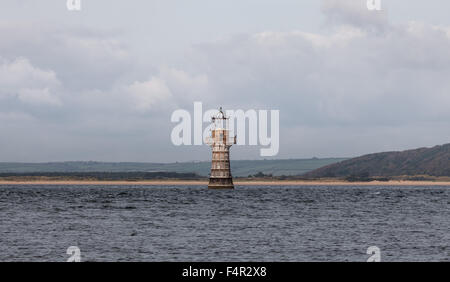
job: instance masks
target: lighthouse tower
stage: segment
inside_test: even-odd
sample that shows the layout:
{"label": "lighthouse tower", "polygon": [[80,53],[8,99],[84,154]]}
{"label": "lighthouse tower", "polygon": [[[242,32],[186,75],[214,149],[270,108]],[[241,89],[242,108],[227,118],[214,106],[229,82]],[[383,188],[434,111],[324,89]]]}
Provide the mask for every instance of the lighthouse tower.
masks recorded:
{"label": "lighthouse tower", "polygon": [[232,144],[236,144],[236,136],[230,140],[228,127],[229,117],[227,118],[220,107],[218,114],[212,117],[212,122],[211,137],[207,138],[207,144],[212,147],[212,162],[210,178],[208,188],[213,189],[234,189],[230,167],[229,151]]}

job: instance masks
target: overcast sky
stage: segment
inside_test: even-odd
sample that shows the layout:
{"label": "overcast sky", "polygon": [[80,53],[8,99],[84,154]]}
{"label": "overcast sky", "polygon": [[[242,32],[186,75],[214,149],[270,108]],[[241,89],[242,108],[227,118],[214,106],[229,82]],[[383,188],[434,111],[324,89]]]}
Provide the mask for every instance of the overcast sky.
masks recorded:
{"label": "overcast sky", "polygon": [[[446,0],[382,0],[382,11],[368,11],[365,0],[172,0],[146,1],[82,0],[82,10],[78,12],[67,11],[65,0],[0,0],[0,161],[40,162],[77,160],[166,162],[210,159],[210,149],[206,146],[173,146],[170,139],[170,133],[175,124],[170,122],[171,113],[179,108],[193,111],[193,101],[202,101],[206,110],[222,106],[227,109],[280,109],[280,150],[277,158],[346,157],[389,150],[399,150],[448,143],[450,134],[450,2]],[[238,146],[232,148],[232,159],[259,159],[259,147]]]}

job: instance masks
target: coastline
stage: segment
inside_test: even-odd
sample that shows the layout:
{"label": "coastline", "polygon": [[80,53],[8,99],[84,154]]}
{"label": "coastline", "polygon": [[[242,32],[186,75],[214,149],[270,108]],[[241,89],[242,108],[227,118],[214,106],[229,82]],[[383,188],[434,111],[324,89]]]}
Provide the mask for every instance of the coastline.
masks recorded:
{"label": "coastline", "polygon": [[[353,182],[334,180],[317,180],[313,181],[299,180],[278,180],[272,181],[268,180],[242,181],[237,180],[233,182],[235,186],[450,186],[450,181],[403,181],[399,180],[383,181]],[[158,180],[136,181],[110,181],[88,180],[31,180],[27,181],[19,180],[15,181],[9,180],[0,180],[0,186],[7,185],[106,185],[110,186],[114,185],[121,186],[131,185],[142,186],[178,186],[199,185],[203,185],[207,186],[209,180]]]}

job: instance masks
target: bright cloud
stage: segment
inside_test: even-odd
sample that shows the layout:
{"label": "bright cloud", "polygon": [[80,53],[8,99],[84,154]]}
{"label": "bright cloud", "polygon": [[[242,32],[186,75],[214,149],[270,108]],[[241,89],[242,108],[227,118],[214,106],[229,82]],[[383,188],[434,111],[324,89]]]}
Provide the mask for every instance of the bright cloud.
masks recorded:
{"label": "bright cloud", "polygon": [[153,77],[149,80],[144,82],[135,82],[126,88],[125,93],[129,95],[136,110],[144,112],[148,110],[152,110],[158,103],[162,103],[167,102],[170,97],[171,97],[171,93],[165,82],[159,78]]}
{"label": "bright cloud", "polygon": [[52,91],[56,90],[60,84],[56,76],[55,72],[49,70],[45,70],[35,67],[25,58],[17,58],[16,60],[9,62],[5,60],[0,60],[0,99],[16,99],[21,102],[35,104],[43,104],[60,105],[61,103],[59,97],[54,93]]}

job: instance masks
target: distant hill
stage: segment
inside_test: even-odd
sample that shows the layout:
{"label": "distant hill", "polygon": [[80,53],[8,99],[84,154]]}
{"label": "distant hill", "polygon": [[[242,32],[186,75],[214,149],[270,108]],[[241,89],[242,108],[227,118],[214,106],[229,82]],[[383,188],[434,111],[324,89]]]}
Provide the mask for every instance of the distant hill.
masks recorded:
{"label": "distant hill", "polygon": [[321,178],[334,177],[338,178],[353,177],[359,178],[370,177],[384,177],[401,176],[405,175],[410,176],[424,175],[435,176],[450,176],[450,143],[445,145],[437,146],[430,148],[422,148],[411,150],[396,152],[387,152],[364,155],[359,157],[346,160],[320,168],[304,174],[303,176],[307,178]]}
{"label": "distant hill", "polygon": [[16,173],[0,172],[0,179],[7,180],[41,180],[50,178],[56,180],[107,180],[112,181],[116,180],[133,181],[157,179],[198,179],[202,177],[194,173],[159,172],[38,172]]}
{"label": "distant hill", "polygon": [[[194,173],[203,176],[208,176],[210,171],[211,163],[207,161],[201,162],[158,163],[118,162],[120,163],[106,162],[63,162],[41,163],[14,163],[0,162],[0,173],[49,173],[58,172],[62,173],[81,172],[163,172],[188,173]],[[245,177],[256,174],[259,172],[276,176],[286,175],[287,176],[300,175],[320,167],[344,160],[344,158],[313,158],[309,159],[293,159],[271,160],[231,160],[232,176]]]}

